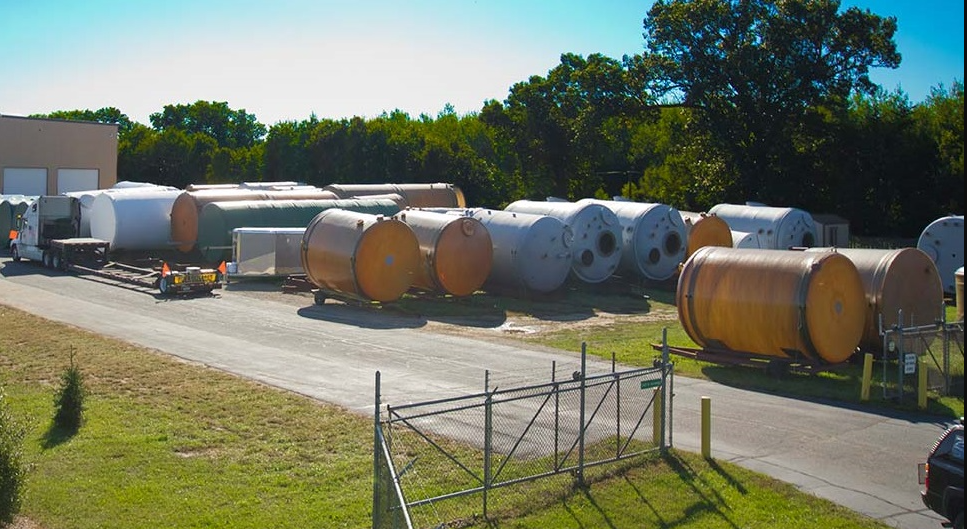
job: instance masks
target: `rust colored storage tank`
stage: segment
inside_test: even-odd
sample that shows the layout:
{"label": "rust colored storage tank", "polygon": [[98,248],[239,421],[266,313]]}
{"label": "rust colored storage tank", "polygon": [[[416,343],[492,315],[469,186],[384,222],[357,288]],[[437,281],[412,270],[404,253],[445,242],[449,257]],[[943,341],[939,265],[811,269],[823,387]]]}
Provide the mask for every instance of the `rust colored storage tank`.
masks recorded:
{"label": "rust colored storage tank", "polygon": [[815,364],[836,364],[846,360],[854,353],[862,338],[865,319],[865,295],[859,272],[848,258],[838,253],[703,247],[690,257],[682,268],[676,293],[676,302],[681,324],[691,339],[702,347],[713,351],[717,349],[794,359]]}
{"label": "rust colored storage tank", "polygon": [[561,220],[572,231],[573,239],[570,245],[572,256],[571,270],[578,279],[587,283],[599,283],[606,280],[614,274],[621,260],[622,252],[622,228],[619,218],[611,209],[600,204],[590,203],[575,203],[563,201],[541,201],[519,200],[506,206],[504,211],[551,216]]}
{"label": "rust colored storage tank", "polygon": [[708,246],[731,247],[733,242],[730,228],[724,220],[714,215],[710,215],[704,212],[692,212],[679,210],[685,226],[687,239],[685,255],[685,260],[701,247]]}
{"label": "rust colored storage tank", "polygon": [[445,213],[409,209],[393,216],[406,223],[413,231],[419,243],[422,261],[412,286],[431,291],[436,291],[455,296],[467,296],[479,289],[490,274],[493,252],[493,244],[488,231],[480,221],[468,215],[458,216]]}
{"label": "rust colored storage tank", "polygon": [[318,287],[343,293],[367,300],[382,302],[397,301],[411,286],[420,266],[420,254],[419,243],[411,228],[402,221],[387,217],[338,209],[329,209],[318,214],[308,225],[302,241],[302,264],[308,280]]}
{"label": "rust colored storage tank", "polygon": [[180,251],[187,252],[193,249],[197,241],[199,217],[202,209],[208,203],[250,200],[330,200],[338,198],[335,194],[316,188],[312,189],[277,191],[249,189],[238,187],[216,188],[205,188],[193,191],[183,191],[175,200],[171,208],[170,220],[171,240],[177,244]]}
{"label": "rust colored storage tank", "polygon": [[[866,351],[883,353],[883,340],[880,334],[880,317],[885,328],[894,326],[909,327],[934,324],[942,316],[943,300],[943,290],[939,273],[934,263],[927,254],[917,248],[882,249],[835,248],[810,248],[808,252],[836,252],[849,258],[856,267],[862,279],[866,298],[866,310],[865,327],[861,345]],[[902,313],[902,321],[898,321]]]}
{"label": "rust colored storage tank", "polygon": [[416,183],[388,184],[333,184],[323,187],[324,190],[334,193],[340,198],[366,197],[371,195],[398,194],[402,196],[410,208],[462,208],[467,206],[463,192],[456,186],[448,183],[430,183],[426,184]]}
{"label": "rust colored storage tank", "polygon": [[964,321],[964,267],[962,266],[955,271],[955,295],[956,317],[956,321]]}

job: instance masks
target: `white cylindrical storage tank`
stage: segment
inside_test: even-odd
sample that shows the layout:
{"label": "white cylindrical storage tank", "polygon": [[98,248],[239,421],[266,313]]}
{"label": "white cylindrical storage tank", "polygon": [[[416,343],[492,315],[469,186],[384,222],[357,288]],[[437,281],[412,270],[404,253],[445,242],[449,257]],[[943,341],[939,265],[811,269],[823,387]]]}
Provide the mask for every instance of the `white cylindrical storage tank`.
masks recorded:
{"label": "white cylindrical storage tank", "polygon": [[713,214],[725,220],[731,230],[755,234],[758,240],[759,248],[766,249],[787,249],[795,247],[814,247],[818,238],[814,222],[810,214],[797,208],[752,205],[718,204],[710,209],[708,213]]}
{"label": "white cylindrical storage tank", "polygon": [[935,263],[940,274],[944,292],[948,294],[955,294],[955,273],[957,269],[964,266],[964,215],[942,217],[929,224],[923,231],[918,239],[917,248],[926,253]]}
{"label": "white cylindrical storage tank", "polygon": [[560,220],[549,216],[479,208],[471,208],[462,213],[454,209],[450,214],[466,214],[478,220],[486,227],[493,245],[491,271],[485,283],[488,287],[506,290],[522,289],[542,293],[552,292],[564,284],[570,271],[572,259],[569,246],[572,236],[569,228]]}
{"label": "white cylindrical storage tank", "polygon": [[599,283],[611,277],[616,271],[621,260],[622,248],[621,226],[617,215],[608,208],[600,204],[550,201],[536,201],[520,200],[507,205],[505,211],[551,216],[560,220],[571,229],[573,241],[570,247],[572,260],[571,270],[578,279],[587,283]]}
{"label": "white cylindrical storage tank", "polygon": [[661,203],[644,203],[629,201],[610,201],[591,199],[581,199],[576,204],[589,203],[597,203],[609,208],[618,217],[622,232],[622,246],[620,264],[620,270],[624,273],[630,273],[650,280],[664,281],[677,275],[678,268],[685,258],[687,236],[683,218],[676,208]]}
{"label": "white cylindrical storage tank", "polygon": [[731,230],[732,242],[732,248],[761,249],[758,238],[755,233],[751,233]]}
{"label": "white cylindrical storage tank", "polygon": [[169,186],[164,186],[148,183],[126,181],[122,181],[107,189],[99,189],[62,193],[65,195],[77,198],[80,208],[80,220],[79,237],[92,237],[91,228],[91,215],[94,199],[98,196],[105,193],[138,193],[165,190],[177,190],[177,188]]}
{"label": "white cylindrical storage tank", "polygon": [[133,250],[166,249],[173,247],[170,237],[170,216],[172,204],[182,191],[176,190],[145,190],[145,191],[126,193],[101,193],[94,198],[90,213],[91,236],[109,242],[112,250]]}

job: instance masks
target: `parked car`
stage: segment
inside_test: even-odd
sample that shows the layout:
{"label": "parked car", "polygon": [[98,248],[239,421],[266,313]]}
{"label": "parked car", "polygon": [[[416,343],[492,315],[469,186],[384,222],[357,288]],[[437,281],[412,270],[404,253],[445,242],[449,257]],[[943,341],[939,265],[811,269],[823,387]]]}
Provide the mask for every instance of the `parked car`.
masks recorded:
{"label": "parked car", "polygon": [[964,431],[963,418],[961,417],[957,424],[947,429],[937,440],[924,463],[919,463],[918,474],[920,482],[924,487],[921,493],[923,504],[949,521],[941,525],[947,527],[951,526],[957,529],[964,529]]}

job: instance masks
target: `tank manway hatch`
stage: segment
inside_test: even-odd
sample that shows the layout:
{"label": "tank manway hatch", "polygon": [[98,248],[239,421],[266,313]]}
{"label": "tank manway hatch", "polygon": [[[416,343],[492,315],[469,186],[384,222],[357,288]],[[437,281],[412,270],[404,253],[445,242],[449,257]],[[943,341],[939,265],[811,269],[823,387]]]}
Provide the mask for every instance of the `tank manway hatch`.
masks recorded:
{"label": "tank manway hatch", "polygon": [[573,239],[569,246],[571,253],[571,270],[578,279],[587,283],[600,283],[612,276],[616,271],[621,260],[622,248],[621,224],[616,214],[608,208],[600,204],[550,201],[536,201],[520,200],[508,205],[504,211],[551,216],[557,218],[570,228]]}

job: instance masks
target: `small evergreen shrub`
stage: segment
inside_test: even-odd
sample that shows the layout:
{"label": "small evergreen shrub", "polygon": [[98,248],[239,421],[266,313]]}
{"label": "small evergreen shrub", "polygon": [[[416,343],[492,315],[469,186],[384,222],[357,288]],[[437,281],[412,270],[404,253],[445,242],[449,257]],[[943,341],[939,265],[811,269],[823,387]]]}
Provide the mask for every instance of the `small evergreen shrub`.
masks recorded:
{"label": "small evergreen shrub", "polygon": [[55,403],[56,413],[54,419],[54,426],[72,433],[77,432],[82,423],[85,393],[84,383],[82,374],[74,361],[74,355],[72,351],[69,366],[61,376],[61,385],[55,396]]}
{"label": "small evergreen shrub", "polygon": [[26,428],[16,420],[8,410],[3,387],[0,385],[0,527],[12,524],[14,517],[19,511],[22,505],[27,469],[23,456],[23,443],[26,433]]}

